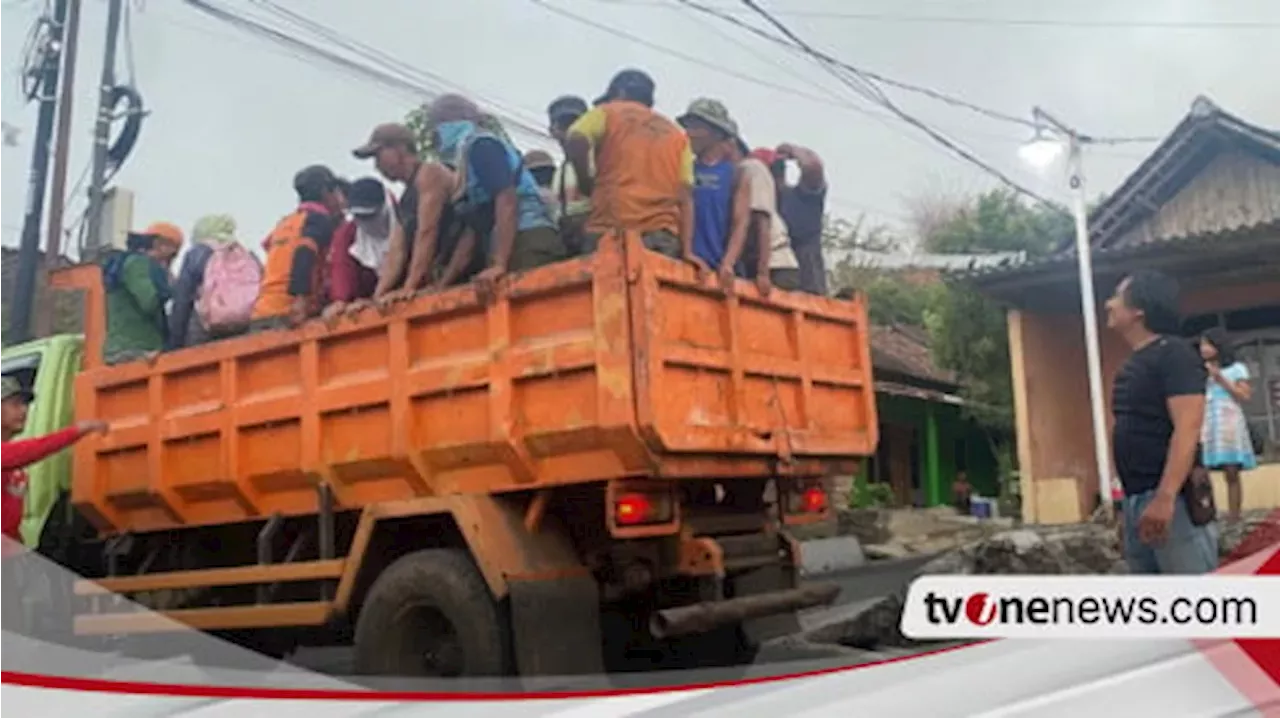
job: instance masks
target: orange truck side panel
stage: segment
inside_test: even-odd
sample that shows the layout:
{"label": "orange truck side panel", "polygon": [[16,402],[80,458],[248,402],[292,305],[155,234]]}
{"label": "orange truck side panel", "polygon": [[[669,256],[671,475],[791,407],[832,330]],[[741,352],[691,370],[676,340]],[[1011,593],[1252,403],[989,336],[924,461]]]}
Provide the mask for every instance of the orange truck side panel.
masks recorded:
{"label": "orange truck side panel", "polygon": [[318,482],[329,482],[340,509],[419,497],[506,492],[630,476],[686,476],[693,470],[711,478],[821,471],[828,462],[846,461],[873,453],[877,437],[864,305],[782,291],[762,300],[745,281],[728,297],[689,267],[642,249],[636,236],[603,242],[596,255],[534,270],[516,278],[497,301],[484,306],[468,286],[417,299],[383,317],[373,310],[331,328],[315,321],[295,331],[277,331],[212,343],[160,356],[155,362],[88,368],[77,379],[77,415],[110,421],[111,433],[77,445],[72,500],[103,532],[147,531],[316,512]]}

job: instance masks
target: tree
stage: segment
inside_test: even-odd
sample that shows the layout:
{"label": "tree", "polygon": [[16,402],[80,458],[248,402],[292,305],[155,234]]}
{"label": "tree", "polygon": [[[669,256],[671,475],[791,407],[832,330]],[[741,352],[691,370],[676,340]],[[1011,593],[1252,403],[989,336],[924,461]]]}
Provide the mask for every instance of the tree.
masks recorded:
{"label": "tree", "polygon": [[1058,208],[1028,204],[1010,190],[997,189],[979,195],[970,202],[954,205],[948,217],[935,217],[931,227],[920,237],[922,246],[928,251],[938,253],[970,253],[1025,252],[1030,256],[1040,256],[1051,252],[1072,236],[1074,225],[1072,218]]}
{"label": "tree", "polygon": [[[924,312],[936,363],[955,372],[960,379],[968,413],[983,426],[1003,436],[1012,432],[1013,420],[1011,373],[1005,312],[999,305],[975,291],[965,279],[950,279]],[[1054,252],[1073,232],[1073,220],[1056,208],[1029,205],[1009,190],[992,190],[967,201],[956,202],[949,213],[934,216],[928,232],[920,237],[921,245],[936,253],[1026,252],[1031,258]]]}
{"label": "tree", "polygon": [[885,224],[869,224],[864,215],[856,221],[828,217],[824,220],[823,245],[825,254],[836,259],[829,269],[830,284],[838,289],[849,288],[855,289],[867,296],[869,318],[873,323],[885,325],[897,323],[923,326],[925,313],[936,288],[913,284],[896,275],[859,260],[858,253],[888,253],[897,251],[903,246],[904,239]]}

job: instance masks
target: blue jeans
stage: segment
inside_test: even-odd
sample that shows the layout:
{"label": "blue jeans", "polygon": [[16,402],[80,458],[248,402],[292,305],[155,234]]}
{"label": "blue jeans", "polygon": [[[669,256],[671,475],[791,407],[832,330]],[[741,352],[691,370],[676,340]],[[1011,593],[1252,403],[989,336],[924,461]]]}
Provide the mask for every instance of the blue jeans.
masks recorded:
{"label": "blue jeans", "polygon": [[1193,526],[1184,500],[1180,497],[1175,500],[1175,509],[1166,540],[1157,546],[1146,545],[1139,539],[1138,526],[1142,514],[1157,493],[1153,490],[1138,494],[1126,496],[1123,501],[1124,541],[1123,549],[1131,574],[1202,574],[1211,572],[1218,567],[1218,540],[1216,523],[1200,526]]}

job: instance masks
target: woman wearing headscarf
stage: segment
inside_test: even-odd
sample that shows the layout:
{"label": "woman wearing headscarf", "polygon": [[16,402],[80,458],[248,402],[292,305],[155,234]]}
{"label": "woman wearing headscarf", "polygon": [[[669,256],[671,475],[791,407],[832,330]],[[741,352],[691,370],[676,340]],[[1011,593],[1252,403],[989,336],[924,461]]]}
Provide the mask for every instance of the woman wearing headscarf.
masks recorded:
{"label": "woman wearing headscarf", "polygon": [[1202,459],[1206,468],[1223,471],[1226,480],[1228,499],[1228,514],[1232,521],[1239,520],[1243,502],[1240,471],[1256,468],[1257,462],[1243,406],[1251,397],[1248,366],[1237,360],[1232,346],[1224,331],[1216,327],[1205,332],[1200,338],[1199,349],[1208,373],[1205,411],[1201,437]]}
{"label": "woman wearing headscarf", "polygon": [[183,258],[173,289],[173,303],[170,314],[169,334],[172,348],[177,349],[209,342],[210,336],[195,310],[209,261],[217,249],[235,243],[237,226],[233,216],[220,214],[204,216],[197,221],[192,233],[192,245]]}

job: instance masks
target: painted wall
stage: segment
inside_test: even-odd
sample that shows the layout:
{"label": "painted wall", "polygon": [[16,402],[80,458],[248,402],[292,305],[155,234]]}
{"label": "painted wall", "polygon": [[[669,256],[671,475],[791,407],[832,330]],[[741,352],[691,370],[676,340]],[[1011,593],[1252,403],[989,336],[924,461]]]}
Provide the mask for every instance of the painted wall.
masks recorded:
{"label": "painted wall", "polygon": [[[881,424],[911,427],[916,433],[916,463],[925,504],[930,506],[948,504],[951,500],[951,486],[962,463],[976,494],[995,497],[998,493],[998,464],[986,436],[978,426],[965,418],[960,406],[880,393],[877,397],[877,412]],[[934,447],[931,452],[929,437],[929,422],[930,412],[933,416],[935,434]],[[882,427],[881,437],[891,433]]]}

